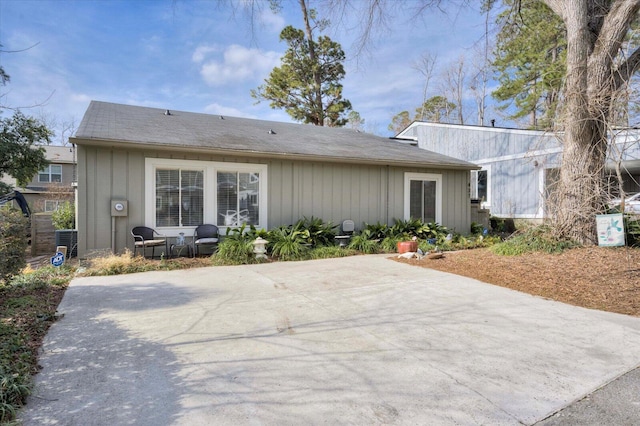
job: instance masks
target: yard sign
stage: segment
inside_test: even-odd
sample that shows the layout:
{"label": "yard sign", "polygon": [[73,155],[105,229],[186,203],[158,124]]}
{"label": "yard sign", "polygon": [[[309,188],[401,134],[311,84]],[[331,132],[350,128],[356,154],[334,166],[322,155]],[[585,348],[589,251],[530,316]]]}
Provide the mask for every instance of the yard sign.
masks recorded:
{"label": "yard sign", "polygon": [[599,246],[625,246],[625,236],[624,229],[623,214],[618,214],[596,215],[598,240]]}

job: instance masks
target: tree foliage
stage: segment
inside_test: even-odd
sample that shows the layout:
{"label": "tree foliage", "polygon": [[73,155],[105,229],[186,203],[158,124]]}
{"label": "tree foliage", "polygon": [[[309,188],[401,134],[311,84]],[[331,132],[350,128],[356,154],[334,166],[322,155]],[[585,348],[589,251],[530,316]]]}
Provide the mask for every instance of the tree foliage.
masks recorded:
{"label": "tree foliage", "polygon": [[52,213],[52,224],[56,230],[62,230],[75,229],[75,205],[67,201],[62,204],[57,210]]}
{"label": "tree foliage", "polygon": [[47,127],[34,118],[26,116],[17,110],[12,117],[0,119],[0,177],[6,174],[16,178],[19,185],[24,186],[41,170],[47,166],[44,148],[35,145],[50,141],[52,133]]}
{"label": "tree foliage", "polygon": [[347,117],[348,121],[348,126],[353,129],[359,131],[364,131],[364,129],[365,119],[361,117],[361,116],[358,111],[351,110],[353,111],[350,111]]}
{"label": "tree foliage", "polygon": [[14,209],[2,208],[0,211],[0,258],[3,260],[0,263],[0,282],[6,282],[10,277],[19,273],[26,265],[27,234],[28,220],[19,211]]}
{"label": "tree foliage", "polygon": [[456,104],[449,101],[445,96],[436,95],[426,100],[421,107],[416,108],[416,119],[424,120],[434,122],[448,122],[452,113],[456,108]]}
{"label": "tree foliage", "polygon": [[[345,116],[351,109],[351,103],[342,97],[343,85],[339,82],[346,76],[343,64],[346,56],[339,43],[332,41],[328,36],[321,36],[316,40],[305,38],[305,31],[288,26],[281,32],[280,39],[286,42],[289,46],[282,59],[282,65],[273,69],[265,83],[250,93],[254,98],[270,101],[270,106],[275,109],[283,109],[296,121],[322,126],[344,126],[349,119]],[[311,59],[313,50],[315,59]]]}
{"label": "tree foliage", "polygon": [[411,124],[413,120],[410,115],[409,111],[405,110],[397,114],[392,118],[392,121],[387,128],[395,133],[399,133]]}
{"label": "tree foliage", "polygon": [[426,100],[422,106],[416,108],[413,116],[406,110],[399,113],[394,116],[391,123],[388,128],[398,134],[414,121],[449,122],[451,115],[456,108],[456,104],[449,101],[445,96],[436,95]]}
{"label": "tree foliage", "polygon": [[519,9],[514,9],[515,0],[505,0],[506,9],[498,15],[497,24],[500,30],[496,38],[495,58],[493,63],[500,86],[491,94],[496,100],[504,102],[500,108],[506,111],[512,104],[515,108],[508,118],[517,119],[529,116],[531,128],[549,129],[553,126],[566,66],[566,30],[563,22],[547,5],[535,0],[519,0]]}
{"label": "tree foliage", "polygon": [[[35,118],[27,117],[19,111],[15,111],[14,116],[0,119],[0,178],[6,174],[15,178],[20,186],[24,186],[31,180],[36,173],[48,165],[43,148],[34,146],[40,143],[49,143],[53,133],[43,124]],[[0,85],[4,85],[10,81],[10,77],[0,65]],[[0,186],[1,195],[11,189],[5,183]]]}

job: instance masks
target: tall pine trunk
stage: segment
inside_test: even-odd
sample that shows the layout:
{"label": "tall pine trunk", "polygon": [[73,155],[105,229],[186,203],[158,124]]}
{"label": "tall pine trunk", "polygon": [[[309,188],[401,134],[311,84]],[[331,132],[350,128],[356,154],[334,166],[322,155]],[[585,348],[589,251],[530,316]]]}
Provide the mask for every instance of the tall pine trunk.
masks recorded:
{"label": "tall pine trunk", "polygon": [[313,34],[308,9],[306,4],[306,0],[299,0],[305,26],[305,34],[306,34],[309,47],[309,55],[310,61],[313,66],[312,74],[314,87],[314,93],[313,108],[315,112],[316,120],[314,124],[320,126],[324,126],[324,111],[322,97],[322,92],[320,71],[318,68],[318,62],[316,58],[315,45],[314,46]]}

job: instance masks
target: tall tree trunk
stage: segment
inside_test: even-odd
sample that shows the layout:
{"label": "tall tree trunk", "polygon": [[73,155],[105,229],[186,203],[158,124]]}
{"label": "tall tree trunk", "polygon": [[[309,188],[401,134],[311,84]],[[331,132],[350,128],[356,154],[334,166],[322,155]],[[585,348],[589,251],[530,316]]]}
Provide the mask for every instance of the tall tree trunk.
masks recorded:
{"label": "tall tree trunk", "polygon": [[313,65],[312,73],[314,84],[314,96],[315,94],[314,104],[315,114],[317,118],[315,125],[324,126],[324,112],[322,97],[320,70],[318,68],[312,31],[306,0],[299,0],[299,2],[302,12],[305,25],[305,31],[309,47],[309,55],[310,61]]}
{"label": "tall tree trunk", "polygon": [[610,120],[611,100],[622,85],[627,81],[638,66],[637,52],[629,57],[625,69],[616,68],[614,62],[631,22],[636,16],[640,7],[640,0],[622,0],[602,3],[586,0],[544,0],[563,20],[567,30],[567,66],[565,86],[563,157],[556,206],[552,214],[556,229],[562,237],[567,237],[585,244],[596,243],[595,215],[603,211],[604,182],[607,145],[607,125]]}
{"label": "tall tree trunk", "polygon": [[566,109],[564,119],[564,146],[558,198],[555,214],[556,228],[562,236],[572,238],[584,243],[594,241],[595,218],[591,216],[598,210],[597,203],[599,192],[597,170],[605,164],[589,147],[599,137],[598,124],[591,116],[587,95],[588,81],[588,54],[590,50],[587,9],[578,5],[585,2],[578,0],[566,0],[574,5],[565,7],[568,44],[567,57],[567,70],[565,95]]}

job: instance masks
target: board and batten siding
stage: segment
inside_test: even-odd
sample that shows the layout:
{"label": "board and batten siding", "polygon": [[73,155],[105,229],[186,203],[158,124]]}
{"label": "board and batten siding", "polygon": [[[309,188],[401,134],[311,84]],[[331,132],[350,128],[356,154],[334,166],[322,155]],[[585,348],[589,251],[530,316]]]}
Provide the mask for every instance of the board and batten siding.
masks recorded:
{"label": "board and batten siding", "polygon": [[268,165],[267,192],[268,228],[291,224],[303,217],[316,217],[338,224],[347,219],[353,219],[358,229],[365,223],[393,223],[394,219],[402,219],[404,215],[404,177],[407,172],[442,175],[442,225],[461,233],[468,233],[470,225],[469,188],[469,170],[442,170],[432,167],[421,168],[300,161],[281,159],[253,159],[239,157],[175,152],[175,153],[105,148],[80,144],[78,148],[78,240],[79,256],[84,257],[95,251],[103,251],[111,248],[112,235],[111,200],[128,200],[128,216],[115,218],[115,245],[117,253],[134,246],[130,228],[145,224],[145,158],[154,158],[260,164]]}
{"label": "board and batten siding", "polygon": [[545,190],[544,183],[545,170],[559,167],[561,149],[556,135],[537,131],[468,126],[467,127],[432,123],[414,128],[412,133],[417,139],[420,148],[472,162],[488,171],[489,179],[489,200],[485,207],[489,209],[493,216],[534,219],[543,217],[545,199],[543,195]]}

